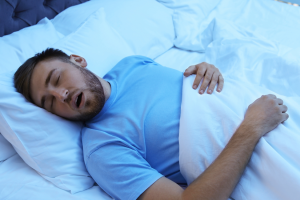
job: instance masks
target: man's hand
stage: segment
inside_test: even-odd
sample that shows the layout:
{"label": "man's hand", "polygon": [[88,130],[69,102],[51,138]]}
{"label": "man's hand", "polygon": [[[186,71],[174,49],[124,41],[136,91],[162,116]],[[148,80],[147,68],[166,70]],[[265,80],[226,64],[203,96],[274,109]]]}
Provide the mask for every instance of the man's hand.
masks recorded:
{"label": "man's hand", "polygon": [[248,109],[245,115],[245,118],[242,124],[253,128],[257,130],[254,131],[259,135],[256,135],[260,138],[261,137],[275,128],[281,123],[282,123],[287,120],[289,116],[286,112],[288,108],[286,107],[288,106],[283,105],[283,101],[272,94],[268,94],[270,95],[264,95],[249,105]]}
{"label": "man's hand", "polygon": [[209,85],[207,92],[208,94],[212,94],[213,91],[217,83],[218,83],[217,91],[220,92],[222,91],[224,83],[224,79],[218,68],[217,68],[213,65],[204,62],[196,65],[193,65],[187,68],[184,73],[184,76],[189,76],[196,73],[196,77],[193,84],[193,89],[196,89],[200,83],[203,77],[203,81],[200,87],[199,91],[200,95],[204,93],[208,85]]}

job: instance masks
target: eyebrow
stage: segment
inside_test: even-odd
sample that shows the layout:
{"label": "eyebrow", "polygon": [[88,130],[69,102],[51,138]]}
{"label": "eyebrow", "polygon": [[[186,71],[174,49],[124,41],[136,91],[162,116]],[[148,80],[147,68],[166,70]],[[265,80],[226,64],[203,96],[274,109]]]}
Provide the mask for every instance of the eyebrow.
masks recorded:
{"label": "eyebrow", "polygon": [[[50,81],[51,77],[53,73],[56,69],[57,68],[53,69],[49,72],[49,73],[46,79],[45,83],[45,87],[48,87],[48,85]],[[43,96],[41,100],[41,104],[42,108],[44,108],[45,100],[45,96]]]}

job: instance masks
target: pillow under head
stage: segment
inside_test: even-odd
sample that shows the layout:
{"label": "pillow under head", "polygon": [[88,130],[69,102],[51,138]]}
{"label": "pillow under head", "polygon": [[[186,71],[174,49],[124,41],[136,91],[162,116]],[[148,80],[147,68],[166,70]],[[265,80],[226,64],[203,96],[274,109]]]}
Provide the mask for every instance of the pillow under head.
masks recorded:
{"label": "pillow under head", "polygon": [[[87,172],[84,164],[81,140],[81,135],[82,123],[77,123],[69,121],[52,114],[45,110],[25,100],[22,94],[18,93],[14,87],[13,76],[13,72],[0,74],[0,131],[7,140],[13,145],[17,152],[25,162],[47,180],[51,182],[58,187],[72,193],[83,191],[93,186],[94,182]],[[132,50],[118,33],[106,23],[104,10],[100,8],[94,13],[75,31],[71,34],[60,40],[55,45],[48,45],[59,48],[69,54],[74,53],[78,54],[86,58],[90,70],[100,76],[102,76],[114,66],[118,62],[125,57],[133,54]]]}
{"label": "pillow under head", "polygon": [[0,135],[0,162],[5,160],[14,155],[15,153],[16,155],[16,152],[12,146],[2,135],[1,133]]}
{"label": "pillow under head", "polygon": [[25,162],[47,180],[51,182],[58,187],[67,191],[74,193],[85,190],[93,186],[94,182],[86,170],[83,160],[81,138],[81,134],[82,123],[78,123],[69,121],[52,114],[41,108],[25,100],[22,94],[18,93],[14,87],[13,72],[0,74],[0,131],[3,135],[14,147],[17,152]]}

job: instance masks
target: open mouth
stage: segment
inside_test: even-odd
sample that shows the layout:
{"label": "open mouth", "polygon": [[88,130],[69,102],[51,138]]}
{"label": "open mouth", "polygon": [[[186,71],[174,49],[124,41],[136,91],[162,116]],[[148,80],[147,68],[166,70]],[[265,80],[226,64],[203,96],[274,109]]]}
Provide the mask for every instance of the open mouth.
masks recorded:
{"label": "open mouth", "polygon": [[78,109],[80,105],[82,100],[82,93],[80,93],[77,98],[75,102],[75,103],[77,107]]}

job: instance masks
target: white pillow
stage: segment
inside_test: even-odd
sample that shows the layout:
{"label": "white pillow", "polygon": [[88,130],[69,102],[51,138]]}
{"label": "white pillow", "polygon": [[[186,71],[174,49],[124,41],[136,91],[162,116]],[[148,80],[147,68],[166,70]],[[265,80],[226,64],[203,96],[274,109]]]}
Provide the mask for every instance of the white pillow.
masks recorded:
{"label": "white pillow", "polygon": [[54,27],[50,20],[44,18],[36,25],[25,28],[21,30],[5,36],[0,37],[0,58],[1,62],[0,73],[3,73],[9,71],[14,71],[18,69],[18,67],[30,57],[31,57],[38,52],[42,51],[50,45],[56,42],[64,36],[57,32]]}
{"label": "white pillow", "polygon": [[74,31],[86,20],[89,15],[101,7],[105,8],[108,23],[120,34],[133,50],[135,54],[146,56],[152,58],[152,59],[160,55],[172,47],[174,38],[175,38],[174,29],[172,18],[172,11],[154,0],[115,0],[103,1],[95,0],[93,1],[89,1],[82,4],[70,7],[55,17],[52,21],[57,30],[66,35]]}
{"label": "white pillow", "polygon": [[212,42],[212,30],[214,27],[214,21],[212,21],[214,17],[213,11],[221,0],[160,0],[156,0],[159,2],[170,8],[174,10],[173,18],[176,38],[174,42],[175,46],[182,49],[201,52],[204,52],[209,43]]}
{"label": "white pillow", "polygon": [[[12,77],[13,73],[0,74],[0,130],[6,139],[14,146],[16,150],[26,163],[41,174],[44,178],[51,182],[59,188],[75,193],[92,187],[94,182],[87,172],[84,165],[82,154],[81,138],[80,135],[82,124],[68,121],[52,114],[26,101],[24,97],[15,90]],[[134,55],[132,51],[124,40],[106,23],[104,9],[100,8],[85,21],[78,30],[55,43],[53,47],[58,48],[70,54],[75,53],[80,55],[86,58],[90,70],[101,76],[111,69],[118,61],[127,56]]]}
{"label": "white pillow", "polygon": [[1,200],[112,200],[99,186],[95,186],[85,191],[74,194],[69,193],[56,187],[51,183],[42,178],[38,173],[27,165],[19,156],[20,155],[15,154],[0,164],[0,186],[1,190],[0,197]]}
{"label": "white pillow", "polygon": [[2,135],[1,133],[0,135],[0,162],[5,160],[12,156],[12,155],[16,154],[16,152],[12,146]]}
{"label": "white pillow", "polygon": [[88,20],[83,23],[80,28],[51,46],[54,48],[60,49],[69,54],[76,54],[81,56],[85,58],[87,62],[89,70],[102,77],[122,59],[126,57],[134,54],[128,45],[120,35],[112,28],[107,23],[105,19],[105,13],[103,8],[99,8],[95,13],[90,16]]}
{"label": "white pillow", "polygon": [[13,76],[13,72],[0,74],[0,131],[3,135],[14,147],[17,152],[26,163],[40,174],[44,178],[60,188],[73,193],[85,190],[93,186],[94,182],[86,170],[83,160],[81,138],[80,132],[83,124],[69,121],[52,114],[43,109],[38,107],[33,104],[26,101],[22,94],[18,93],[14,87]]}

